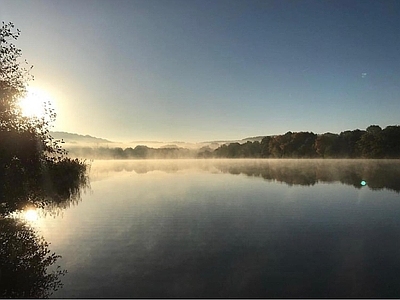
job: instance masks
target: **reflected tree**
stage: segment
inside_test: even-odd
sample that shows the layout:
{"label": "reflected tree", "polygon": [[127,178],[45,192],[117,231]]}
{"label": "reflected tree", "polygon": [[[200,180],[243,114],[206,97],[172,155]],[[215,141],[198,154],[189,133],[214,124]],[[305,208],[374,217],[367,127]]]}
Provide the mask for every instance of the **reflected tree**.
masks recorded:
{"label": "reflected tree", "polygon": [[239,163],[220,164],[216,163],[216,167],[223,172],[233,174],[244,174],[250,176],[256,176],[264,178],[265,180],[283,182],[289,185],[313,185],[319,182],[338,182],[359,188],[363,187],[361,181],[365,181],[369,188],[374,190],[387,189],[400,193],[400,183],[398,179],[400,176],[400,162],[392,160],[301,160],[297,161],[285,160],[274,161],[274,160],[258,162],[258,161],[244,163],[244,164]]}
{"label": "reflected tree", "polygon": [[62,287],[60,276],[65,275],[67,271],[57,267],[51,271],[49,271],[60,257],[49,250],[49,245],[43,238],[38,236],[34,229],[27,224],[19,220],[11,218],[2,218],[0,221],[0,296],[3,298],[47,298],[55,291]]}
{"label": "reflected tree", "polygon": [[73,169],[77,164],[70,164],[66,159],[64,162],[47,167],[41,176],[34,177],[27,179],[20,175],[20,168],[9,168],[2,175],[0,171],[0,216],[6,216],[15,211],[24,209],[25,207],[30,206],[47,209],[48,211],[67,207],[71,203],[75,203],[80,200],[82,190],[89,187],[89,181],[87,173],[77,172],[80,176],[71,176],[65,173],[65,169]]}
{"label": "reflected tree", "polygon": [[60,257],[49,250],[49,244],[41,237],[27,224],[20,220],[9,217],[11,213],[17,212],[28,206],[44,208],[45,213],[57,214],[70,205],[76,203],[81,199],[80,194],[83,187],[87,187],[89,183],[86,174],[78,177],[63,176],[64,172],[60,172],[58,168],[64,168],[58,164],[47,170],[44,177],[24,181],[18,175],[18,168],[11,169],[0,181],[0,297],[7,298],[46,298],[63,286],[60,277],[65,274],[67,270],[61,270],[58,266],[54,271],[49,271]]}
{"label": "reflected tree", "polygon": [[54,139],[50,134],[50,124],[55,120],[56,114],[48,105],[43,117],[24,117],[18,103],[26,95],[28,81],[34,78],[30,75],[30,68],[26,68],[27,62],[22,60],[22,52],[13,43],[20,36],[20,31],[14,28],[14,24],[3,22],[0,28],[0,293],[0,297],[26,298],[30,297],[37,298],[48,297],[54,291],[61,287],[59,276],[67,272],[57,269],[51,273],[47,271],[60,257],[48,249],[48,244],[44,239],[37,236],[36,232],[25,223],[9,217],[11,213],[23,209],[27,206],[31,206],[52,209],[60,209],[80,198],[80,191],[82,187],[88,184],[87,175],[87,164],[83,161],[67,157],[67,153],[61,146],[61,141]]}

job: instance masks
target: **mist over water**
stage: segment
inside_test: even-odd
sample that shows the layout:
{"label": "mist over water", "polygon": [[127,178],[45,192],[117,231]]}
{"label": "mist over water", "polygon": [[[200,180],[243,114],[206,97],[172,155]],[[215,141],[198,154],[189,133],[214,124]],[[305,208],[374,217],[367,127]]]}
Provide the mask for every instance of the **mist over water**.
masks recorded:
{"label": "mist over water", "polygon": [[52,250],[62,255],[61,264],[69,273],[63,278],[64,288],[55,293],[53,297],[130,297],[320,297],[400,297],[398,282],[400,265],[400,203],[399,189],[396,184],[400,169],[398,161],[328,160],[217,160],[160,160],[94,161],[91,167],[90,191],[82,194],[82,200],[76,205],[65,209],[61,218],[43,217],[37,223],[37,227],[52,245]]}
{"label": "mist over water", "polygon": [[289,185],[312,185],[325,182],[327,183],[340,182],[344,184],[352,185],[357,188],[367,186],[371,189],[381,189],[385,188],[400,192],[400,182],[396,179],[400,177],[400,164],[399,160],[343,159],[233,159],[218,159],[198,160],[194,159],[166,160],[161,159],[159,160],[129,160],[121,161],[113,160],[95,161],[92,172],[92,180],[98,177],[111,172],[134,172],[139,174],[157,171],[161,171],[167,173],[197,171],[216,173],[240,174],[255,177],[260,177],[268,181],[275,181],[287,183]]}

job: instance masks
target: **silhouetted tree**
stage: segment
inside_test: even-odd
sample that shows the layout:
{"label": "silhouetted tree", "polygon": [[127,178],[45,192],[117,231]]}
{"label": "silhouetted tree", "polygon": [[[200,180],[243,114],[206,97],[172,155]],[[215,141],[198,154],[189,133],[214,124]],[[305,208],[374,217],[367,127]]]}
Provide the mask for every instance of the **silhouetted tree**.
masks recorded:
{"label": "silhouetted tree", "polygon": [[309,158],[315,156],[315,151],[313,147],[315,142],[316,136],[315,134],[307,132],[294,132],[296,133],[289,132],[284,135],[285,139],[285,143],[283,147],[284,152],[282,157],[295,158]]}
{"label": "silhouetted tree", "polygon": [[400,126],[387,126],[386,128],[382,130],[381,135],[382,133],[382,140],[384,149],[385,157],[390,158],[400,158]]}
{"label": "silhouetted tree", "polygon": [[[280,135],[276,135],[270,140],[269,145],[269,152],[271,157],[276,158],[281,158],[284,156],[285,138],[284,136]],[[286,133],[286,140],[288,136],[289,135],[292,133]]]}
{"label": "silhouetted tree", "polygon": [[62,287],[60,277],[66,274],[67,270],[62,270],[59,266],[52,271],[48,269],[53,266],[60,257],[48,249],[49,245],[43,238],[39,237],[35,231],[25,223],[19,220],[11,218],[0,218],[0,297],[5,298],[47,298],[55,291]]}
{"label": "silhouetted tree", "polygon": [[358,129],[351,131],[347,131],[341,132],[339,136],[340,142],[340,157],[349,158],[353,158],[360,157],[361,153],[357,143],[365,132]]}
{"label": "silhouetted tree", "polygon": [[242,157],[246,157],[255,158],[261,157],[261,147],[260,142],[256,141],[252,142],[248,141],[247,142],[241,145],[240,155],[238,156]]}
{"label": "silhouetted tree", "polygon": [[320,156],[324,158],[327,158],[338,157],[339,143],[339,137],[337,134],[329,133],[324,133],[326,134],[318,135],[315,141],[315,147],[316,153]]}
{"label": "silhouetted tree", "polygon": [[400,126],[387,126],[383,131],[379,125],[370,125],[366,131],[357,129],[352,131],[344,131],[339,134],[327,133],[317,135],[311,132],[288,132],[283,135],[266,136],[259,142],[233,143],[221,146],[214,151],[214,157],[238,158],[240,157],[255,158],[259,157],[264,158],[314,158],[318,157],[325,158],[400,158]]}
{"label": "silhouetted tree", "polygon": [[17,39],[20,33],[19,30],[14,30],[14,25],[11,23],[5,25],[4,21],[0,31],[0,122],[1,158],[0,162],[4,168],[13,159],[22,159],[22,163],[29,162],[37,162],[39,159],[51,161],[56,161],[65,155],[65,151],[61,148],[59,141],[53,139],[49,133],[49,124],[55,119],[56,115],[50,107],[46,107],[46,114],[41,118],[29,117],[24,117],[17,102],[26,95],[26,89],[27,83],[32,77],[29,72],[20,61],[22,53],[11,41]]}
{"label": "silhouetted tree", "polygon": [[367,128],[365,133],[363,134],[358,142],[358,146],[361,152],[362,157],[369,158],[384,158],[384,150],[383,143],[382,130],[380,126],[372,125]]}
{"label": "silhouetted tree", "polygon": [[[60,141],[53,139],[49,132],[49,126],[56,116],[55,111],[48,107],[44,116],[40,118],[33,118],[24,117],[18,104],[19,100],[26,95],[27,82],[33,77],[29,74],[30,69],[25,68],[26,62],[21,62],[21,51],[11,42],[18,39],[20,32],[14,29],[12,22],[7,24],[3,22],[0,31],[0,194],[9,194],[9,189],[14,189],[17,194],[25,194],[37,188],[39,181],[55,188],[59,182],[69,182],[79,181],[87,169],[84,162],[66,157],[66,152],[60,145]],[[49,182],[50,178],[54,180],[57,175],[57,182]],[[12,188],[8,187],[11,182]]]}
{"label": "silhouetted tree", "polygon": [[270,157],[271,153],[270,154],[269,144],[273,137],[269,136],[265,136],[261,141],[261,146],[260,144],[261,152],[261,156],[262,158],[266,158]]}
{"label": "silhouetted tree", "polygon": [[133,151],[134,156],[138,158],[146,158],[146,157],[148,154],[149,148],[146,146],[139,145],[135,147]]}

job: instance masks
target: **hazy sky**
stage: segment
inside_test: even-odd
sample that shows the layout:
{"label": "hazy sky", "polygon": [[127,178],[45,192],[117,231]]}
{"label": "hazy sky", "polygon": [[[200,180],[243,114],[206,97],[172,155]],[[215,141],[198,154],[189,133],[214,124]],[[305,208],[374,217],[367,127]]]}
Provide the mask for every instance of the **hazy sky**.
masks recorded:
{"label": "hazy sky", "polygon": [[371,124],[383,126],[399,124],[400,116],[400,0],[291,1],[207,0],[82,1],[33,0],[29,1],[0,0],[0,16],[3,21],[12,22],[22,31],[17,44],[24,56],[34,68],[35,81],[31,84],[45,90],[53,96],[58,117],[54,130],[86,134],[118,141],[147,140],[174,141],[199,141],[237,139],[261,135],[282,134],[288,131],[338,132],[349,129],[364,129]]}

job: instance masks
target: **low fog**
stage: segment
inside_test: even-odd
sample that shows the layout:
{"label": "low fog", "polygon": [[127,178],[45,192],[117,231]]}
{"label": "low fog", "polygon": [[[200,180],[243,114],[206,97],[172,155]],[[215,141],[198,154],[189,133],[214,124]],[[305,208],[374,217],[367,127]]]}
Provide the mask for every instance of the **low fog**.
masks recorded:
{"label": "low fog", "polygon": [[118,176],[124,173],[149,174],[156,172],[174,173],[183,172],[203,172],[243,176],[258,177],[268,182],[277,182],[284,183],[290,186],[294,185],[311,186],[321,183],[340,183],[353,186],[358,189],[365,187],[374,190],[387,189],[400,193],[400,161],[390,160],[339,159],[223,159],[183,159],[177,160],[169,159],[153,160],[106,160],[94,161],[91,170],[91,180],[96,181],[109,176]]}
{"label": "low fog", "polygon": [[191,143],[179,141],[137,141],[125,142],[113,141],[101,138],[94,137],[87,135],[74,134],[63,132],[51,132],[54,138],[63,141],[63,147],[67,150],[70,157],[89,159],[158,159],[189,158],[210,157],[213,151],[222,145],[241,141],[210,141],[195,143]]}
{"label": "low fog", "polygon": [[70,157],[76,157],[94,159],[150,159],[161,158],[165,159],[190,158],[282,158],[333,158],[337,159],[342,158],[394,159],[400,158],[400,125],[387,126],[383,129],[377,125],[370,125],[364,130],[357,129],[344,131],[339,134],[329,132],[321,134],[310,132],[293,132],[289,131],[284,134],[278,135],[253,137],[235,141],[214,141],[199,143],[171,142],[157,142],[135,141],[128,143],[119,143],[86,135],[86,136],[61,132],[53,133],[54,138],[66,141],[64,147],[70,152]]}

